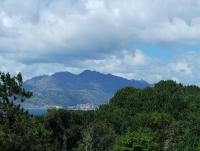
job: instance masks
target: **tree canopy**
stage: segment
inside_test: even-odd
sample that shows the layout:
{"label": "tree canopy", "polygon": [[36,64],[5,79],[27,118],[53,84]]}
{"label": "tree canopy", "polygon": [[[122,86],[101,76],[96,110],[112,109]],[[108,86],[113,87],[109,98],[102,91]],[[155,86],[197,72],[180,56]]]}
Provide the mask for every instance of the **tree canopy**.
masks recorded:
{"label": "tree canopy", "polygon": [[76,111],[61,109],[55,109],[49,110],[46,114],[39,116],[34,116],[30,115],[22,108],[15,101],[25,101],[27,97],[31,97],[32,93],[24,89],[22,77],[20,73],[16,76],[12,76],[8,73],[0,73],[0,150],[3,151],[87,151],[173,151],[200,151],[200,88],[196,86],[185,86],[172,81],[161,81],[150,87],[142,89],[127,87],[117,91],[108,104],[100,105],[95,111]]}

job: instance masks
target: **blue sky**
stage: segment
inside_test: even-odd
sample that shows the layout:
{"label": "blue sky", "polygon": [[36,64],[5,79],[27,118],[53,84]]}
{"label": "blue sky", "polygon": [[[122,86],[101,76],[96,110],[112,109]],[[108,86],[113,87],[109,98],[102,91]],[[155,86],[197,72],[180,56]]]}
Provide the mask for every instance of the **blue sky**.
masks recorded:
{"label": "blue sky", "polygon": [[122,76],[129,79],[142,79],[152,83],[162,80],[171,79],[187,84],[195,84],[200,85],[200,6],[200,1],[196,0],[168,0],[166,1],[158,0],[75,0],[0,0],[0,70],[6,72],[10,72],[14,74],[22,72],[26,80],[34,76],[46,74],[51,74],[58,71],[67,71],[75,73],[79,73],[86,69]]}

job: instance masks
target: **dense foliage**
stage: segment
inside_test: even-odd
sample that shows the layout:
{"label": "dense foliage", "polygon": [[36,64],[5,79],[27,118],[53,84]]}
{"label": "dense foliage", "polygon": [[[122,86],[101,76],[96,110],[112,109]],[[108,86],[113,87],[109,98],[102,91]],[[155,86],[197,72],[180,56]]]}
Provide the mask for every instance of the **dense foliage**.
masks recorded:
{"label": "dense foliage", "polygon": [[114,95],[109,104],[103,105],[98,108],[94,111],[71,111],[62,109],[58,110],[50,110],[46,115],[34,117],[28,114],[18,106],[13,103],[17,98],[23,100],[27,97],[31,96],[31,92],[26,92],[22,87],[22,79],[20,74],[13,78],[8,74],[0,73],[0,150],[3,151],[88,151],[200,151],[200,88],[195,86],[184,86],[173,81],[161,81],[152,87],[142,89],[138,89],[129,87],[121,89]]}

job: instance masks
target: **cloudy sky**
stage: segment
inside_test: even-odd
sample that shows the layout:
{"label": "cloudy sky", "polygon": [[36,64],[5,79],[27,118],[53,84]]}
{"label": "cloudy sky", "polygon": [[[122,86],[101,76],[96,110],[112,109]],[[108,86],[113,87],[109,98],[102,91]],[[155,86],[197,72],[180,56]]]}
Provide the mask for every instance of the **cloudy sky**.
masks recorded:
{"label": "cloudy sky", "polygon": [[172,79],[180,82],[200,85],[200,0],[134,0],[0,0],[0,70],[6,72],[10,72],[14,74],[21,71],[26,79],[39,75],[46,74],[51,74],[58,71],[69,71],[75,73],[79,73],[86,69],[94,70],[106,73],[110,73],[132,79],[143,79],[152,83],[164,79]]}

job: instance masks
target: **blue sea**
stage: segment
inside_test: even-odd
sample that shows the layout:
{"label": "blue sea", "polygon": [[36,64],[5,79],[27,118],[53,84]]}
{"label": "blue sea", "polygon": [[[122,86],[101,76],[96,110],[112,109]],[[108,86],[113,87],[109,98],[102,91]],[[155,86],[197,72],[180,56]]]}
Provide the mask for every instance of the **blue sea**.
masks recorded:
{"label": "blue sea", "polygon": [[48,112],[46,111],[49,109],[45,108],[27,108],[29,109],[25,109],[27,110],[29,114],[36,116],[42,115]]}

